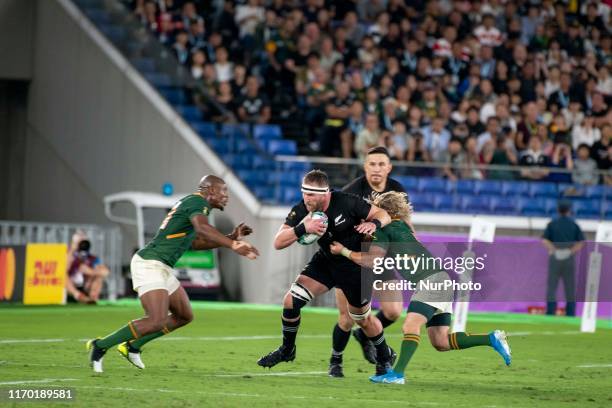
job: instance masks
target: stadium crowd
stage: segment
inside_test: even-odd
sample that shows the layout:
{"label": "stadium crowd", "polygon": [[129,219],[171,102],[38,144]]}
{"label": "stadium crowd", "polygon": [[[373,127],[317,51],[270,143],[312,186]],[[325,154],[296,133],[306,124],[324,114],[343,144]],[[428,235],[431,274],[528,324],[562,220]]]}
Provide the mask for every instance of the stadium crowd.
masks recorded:
{"label": "stadium crowd", "polygon": [[[448,164],[443,173],[449,178],[483,179],[483,171],[470,165],[485,164],[539,166],[519,174],[529,180],[570,181],[583,184],[612,183],[612,175],[599,176],[595,170],[610,170],[612,158],[612,61],[609,1],[495,0],[484,1],[324,0],[270,0],[226,1],[134,0],[132,5],[136,17],[170,48],[212,96],[214,104],[198,100],[210,119],[225,120],[230,116],[241,122],[268,123],[275,117],[290,117],[307,128],[311,151],[324,156],[362,157],[369,148],[384,144],[395,159]],[[515,177],[512,171],[488,171],[487,178],[507,179]],[[571,174],[550,173],[555,167],[572,170]]]}

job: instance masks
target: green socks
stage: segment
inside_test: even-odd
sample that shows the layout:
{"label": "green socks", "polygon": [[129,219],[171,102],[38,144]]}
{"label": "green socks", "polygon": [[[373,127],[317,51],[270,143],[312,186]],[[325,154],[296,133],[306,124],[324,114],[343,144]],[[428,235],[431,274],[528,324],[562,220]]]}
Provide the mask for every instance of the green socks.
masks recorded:
{"label": "green socks", "polygon": [[153,333],[149,334],[137,339],[130,342],[130,346],[135,349],[139,349],[147,343],[166,334],[170,333],[170,329],[169,331],[165,326],[163,330]]}
{"label": "green socks", "polygon": [[463,332],[457,332],[449,334],[449,342],[451,350],[457,350],[469,348],[479,346],[491,346],[490,338],[488,334],[471,334]]}
{"label": "green socks", "polygon": [[113,346],[138,337],[137,333],[131,320],[127,325],[105,337],[96,341],[96,347],[101,348],[106,350]]}
{"label": "green socks", "polygon": [[416,350],[419,344],[420,340],[420,335],[416,334],[404,334],[404,339],[401,345],[401,349],[399,357],[397,361],[393,370],[397,373],[403,375],[406,367]]}

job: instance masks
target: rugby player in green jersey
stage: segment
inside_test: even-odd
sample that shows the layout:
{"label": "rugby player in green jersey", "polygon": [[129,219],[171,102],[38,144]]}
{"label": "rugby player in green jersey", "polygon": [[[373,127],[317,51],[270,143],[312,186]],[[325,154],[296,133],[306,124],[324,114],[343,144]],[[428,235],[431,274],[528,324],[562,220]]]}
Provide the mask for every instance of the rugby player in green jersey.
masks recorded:
{"label": "rugby player in green jersey", "polygon": [[[431,344],[439,351],[458,350],[478,346],[489,346],[495,349],[503,358],[507,366],[511,361],[511,352],[504,331],[496,330],[488,334],[471,334],[463,332],[449,333],[452,309],[453,291],[445,286],[436,284],[450,280],[449,273],[435,266],[431,268],[420,268],[411,271],[399,270],[400,274],[408,281],[429,283],[426,285],[417,285],[408,307],[407,315],[402,328],[404,336],[399,357],[393,369],[388,369],[386,373],[370,377],[371,382],[382,383],[405,384],[404,372],[419,344],[421,327],[426,325]],[[374,233],[372,244],[367,252],[353,252],[336,241],[331,244],[330,249],[333,254],[340,254],[360,265],[371,268],[380,260],[406,255],[410,257],[432,257],[425,247],[416,239],[411,229],[403,220],[410,216],[410,207],[405,198],[405,194],[392,191],[380,195],[374,200],[373,205],[383,209],[392,217],[392,222]],[[422,289],[423,286],[446,288],[439,290]]]}
{"label": "rugby player in green jersey", "polygon": [[189,323],[194,319],[188,296],[173,273],[173,266],[187,249],[201,250],[222,247],[231,248],[234,252],[253,260],[259,255],[258,250],[246,241],[241,241],[242,237],[251,233],[251,228],[243,224],[238,225],[230,235],[224,235],[208,223],[208,215],[212,209],[223,210],[228,201],[228,187],[221,178],[209,174],[200,180],[198,191],[180,199],[168,213],[152,241],[134,255],[131,262],[131,271],[133,286],[145,311],[145,317],[131,321],[126,325],[103,338],[98,338],[87,342],[87,348],[90,353],[90,363],[96,373],[103,373],[102,360],[107,350],[117,345],[117,350],[136,367],[143,369],[144,365],[140,357],[140,350],[146,343]]}

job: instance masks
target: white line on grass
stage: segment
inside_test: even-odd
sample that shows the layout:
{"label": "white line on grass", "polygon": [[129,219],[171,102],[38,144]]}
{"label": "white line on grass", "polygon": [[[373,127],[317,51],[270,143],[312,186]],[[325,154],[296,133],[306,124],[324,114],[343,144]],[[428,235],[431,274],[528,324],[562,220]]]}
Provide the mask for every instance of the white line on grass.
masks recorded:
{"label": "white line on grass", "polygon": [[[258,398],[270,398],[270,395],[243,393],[219,392],[197,391],[192,390],[186,391],[167,389],[154,389],[134,388],[114,387],[92,386],[75,386],[73,388],[95,389],[135,392],[143,392],[148,393],[157,392],[170,393],[187,394],[191,395],[196,394],[212,396],[235,397]],[[285,395],[279,398],[281,399],[304,400],[336,401],[338,402],[352,402],[361,404],[367,403],[390,404],[388,403],[407,405],[407,400],[393,400],[365,399],[361,398],[357,399],[329,396],[311,396],[289,395]],[[416,405],[438,406],[443,403],[431,402],[419,402],[414,404]]]}
{"label": "white line on grass", "polygon": [[56,379],[48,378],[50,379],[34,380],[10,381],[6,382],[0,382],[0,385],[15,385],[36,384],[40,384],[57,382],[74,381],[78,381],[78,379],[70,378]]}
{"label": "white line on grass", "polygon": [[[280,335],[257,335],[255,336],[199,336],[195,337],[181,336],[175,336],[163,337],[156,341],[247,341],[270,340],[278,339]],[[84,342],[91,339],[56,338],[46,339],[42,338],[40,339],[0,339],[0,345],[5,344],[36,343],[50,343],[72,341]],[[546,336],[553,335],[576,335],[583,334],[577,330],[575,331],[552,331],[510,332],[507,336],[535,336],[542,335]],[[300,335],[300,338],[312,339],[329,338],[328,334],[318,334],[308,335]],[[390,337],[400,337],[391,335]]]}
{"label": "white line on grass", "polygon": [[612,368],[612,364],[587,364],[583,365],[579,365],[575,367],[579,368]]}

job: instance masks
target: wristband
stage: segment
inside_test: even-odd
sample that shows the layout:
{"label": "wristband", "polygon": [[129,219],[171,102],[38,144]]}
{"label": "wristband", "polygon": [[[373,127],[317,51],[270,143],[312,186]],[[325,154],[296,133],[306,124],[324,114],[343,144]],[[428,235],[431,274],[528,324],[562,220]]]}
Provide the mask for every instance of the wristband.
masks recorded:
{"label": "wristband", "polygon": [[306,234],[306,228],[304,224],[302,223],[293,228],[293,230],[298,239],[304,235]]}
{"label": "wristband", "polygon": [[369,221],[375,225],[377,229],[380,229],[382,226],[381,222],[377,219],[373,219],[372,221]]}
{"label": "wristband", "polygon": [[341,255],[346,257],[346,258],[350,259],[350,254],[351,256],[352,251],[345,247],[343,247],[340,253]]}

